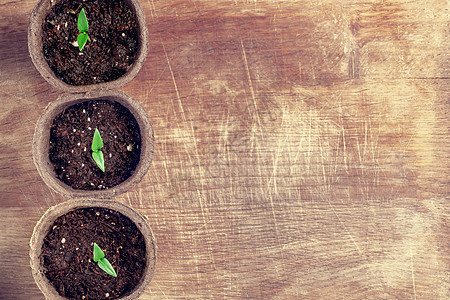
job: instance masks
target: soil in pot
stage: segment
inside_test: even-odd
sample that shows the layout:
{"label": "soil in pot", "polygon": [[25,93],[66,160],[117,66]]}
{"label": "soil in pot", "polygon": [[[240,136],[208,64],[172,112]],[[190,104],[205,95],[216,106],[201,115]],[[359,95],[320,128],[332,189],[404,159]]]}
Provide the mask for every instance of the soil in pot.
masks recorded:
{"label": "soil in pot", "polygon": [[[126,73],[133,63],[138,49],[138,33],[135,14],[124,0],[63,0],[54,5],[45,19],[43,26],[43,50],[44,56],[49,66],[58,78],[70,85],[86,85],[112,81],[117,79]],[[81,51],[76,43],[79,32],[77,26],[78,15],[83,7],[85,10],[89,26],[88,34],[91,40]]]}
{"label": "soil in pot", "polygon": [[[140,159],[141,139],[139,127],[135,119],[127,108],[116,102],[107,100],[89,100],[69,107],[55,117],[50,132],[49,160],[53,165],[56,176],[62,181],[73,188],[79,190],[96,190],[107,189],[119,184],[132,175]],[[100,132],[103,142],[103,151],[105,163],[105,173],[100,169],[92,157],[91,146],[94,133],[96,127]]]}
{"label": "soil in pot", "polygon": [[[44,240],[40,260],[44,270],[44,274],[53,285],[60,295],[72,299],[115,299],[132,291],[140,281],[144,273],[146,264],[146,248],[143,235],[132,222],[129,218],[113,210],[102,208],[81,208],[72,211],[56,219]],[[117,278],[106,273],[98,267],[97,263],[93,262],[93,243],[97,243],[101,248],[117,273]]]}

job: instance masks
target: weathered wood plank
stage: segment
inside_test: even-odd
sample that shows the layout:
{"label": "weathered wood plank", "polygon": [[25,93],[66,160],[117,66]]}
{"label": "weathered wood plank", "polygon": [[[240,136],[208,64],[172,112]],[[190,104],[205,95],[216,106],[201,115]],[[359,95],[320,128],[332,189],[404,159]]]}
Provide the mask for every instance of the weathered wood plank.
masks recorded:
{"label": "weathered wood plank", "polygon": [[[141,102],[149,114],[155,131],[155,156],[151,169],[138,186],[115,200],[132,206],[147,216],[157,238],[159,260],[154,279],[143,299],[159,298],[356,299],[450,299],[448,275],[450,264],[448,235],[450,159],[449,154],[449,62],[448,4],[444,1],[239,1],[141,1],[149,23],[150,47],[146,63],[136,78],[120,89]],[[54,101],[60,93],[45,82],[34,68],[27,53],[27,21],[35,1],[25,0],[0,3],[0,98],[3,109],[0,113],[0,267],[5,275],[0,278],[0,299],[42,299],[32,279],[28,262],[28,242],[33,226],[48,207],[66,200],[48,189],[39,177],[32,160],[31,146],[35,123],[49,101]]]}

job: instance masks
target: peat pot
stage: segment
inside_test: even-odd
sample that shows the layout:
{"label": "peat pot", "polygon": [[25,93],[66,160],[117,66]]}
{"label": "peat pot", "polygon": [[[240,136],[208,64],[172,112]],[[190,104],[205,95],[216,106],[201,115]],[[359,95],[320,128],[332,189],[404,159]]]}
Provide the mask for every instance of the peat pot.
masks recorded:
{"label": "peat pot", "polygon": [[[30,262],[34,279],[37,285],[47,299],[66,299],[70,298],[85,299],[136,299],[143,293],[150,282],[154,273],[156,262],[156,246],[154,237],[150,228],[144,217],[130,207],[115,201],[84,199],[76,199],[61,203],[48,209],[35,226],[30,242]],[[117,278],[107,274],[92,260],[93,247],[94,242],[103,249],[106,257],[117,272]]]}
{"label": "peat pot", "polygon": [[[150,166],[153,157],[154,147],[154,139],[153,130],[148,116],[144,108],[136,101],[122,92],[110,90],[106,91],[101,90],[87,93],[62,95],[58,99],[47,106],[36,125],[33,141],[33,159],[39,174],[47,185],[55,191],[69,198],[110,198],[127,191],[140,182]],[[93,158],[92,141],[96,129],[98,129],[103,140],[103,146],[102,151],[105,163],[105,172],[100,169]]]}
{"label": "peat pot", "polygon": [[[135,77],[145,61],[148,48],[148,31],[146,27],[144,13],[138,0],[119,0],[123,2],[120,6],[114,1],[99,2],[88,0],[40,0],[30,15],[28,33],[28,47],[31,58],[39,73],[53,86],[66,92],[76,93],[90,91],[96,89],[113,89],[125,84]],[[81,8],[85,8],[89,28],[87,33],[90,38],[82,50],[78,48],[77,36],[80,32],[76,25]]]}

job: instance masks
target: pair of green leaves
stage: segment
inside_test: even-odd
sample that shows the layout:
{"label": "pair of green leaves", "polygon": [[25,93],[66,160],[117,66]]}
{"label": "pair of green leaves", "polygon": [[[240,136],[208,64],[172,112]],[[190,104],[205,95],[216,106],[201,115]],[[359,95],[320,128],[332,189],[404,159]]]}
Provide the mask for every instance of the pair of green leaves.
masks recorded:
{"label": "pair of green leaves", "polygon": [[104,253],[99,246],[95,243],[94,242],[93,258],[94,262],[97,262],[99,267],[104,271],[110,275],[116,277],[117,277],[117,275],[114,269],[110,263],[105,257]]}
{"label": "pair of green leaves", "polygon": [[103,142],[100,133],[97,128],[95,130],[93,139],[91,147],[92,151],[92,156],[98,167],[104,172],[105,172],[105,165],[103,152],[100,150],[103,146]]}
{"label": "pair of green leaves", "polygon": [[77,25],[78,29],[81,33],[77,36],[77,41],[79,48],[81,52],[88,40],[91,41],[87,33],[89,27],[86,15],[84,9],[85,8],[82,8],[78,16],[78,20]]}

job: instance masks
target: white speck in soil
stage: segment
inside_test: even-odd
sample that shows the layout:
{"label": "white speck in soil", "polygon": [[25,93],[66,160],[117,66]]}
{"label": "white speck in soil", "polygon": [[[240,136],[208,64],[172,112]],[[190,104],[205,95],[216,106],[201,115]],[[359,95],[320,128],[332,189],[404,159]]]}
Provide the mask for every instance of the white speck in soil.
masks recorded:
{"label": "white speck in soil", "polygon": [[95,215],[100,216],[100,213],[98,212],[95,213],[97,214]]}
{"label": "white speck in soil", "polygon": [[112,153],[109,153],[109,158],[111,158],[112,157]]}
{"label": "white speck in soil", "polygon": [[89,123],[91,121],[90,117],[88,117],[87,120]]}
{"label": "white speck in soil", "polygon": [[92,130],[92,128],[90,127],[88,127],[88,130]]}
{"label": "white speck in soil", "polygon": [[82,56],[84,54],[81,52],[79,52],[79,55]]}
{"label": "white speck in soil", "polygon": [[66,239],[64,238],[62,238],[61,242],[63,245],[66,241]]}
{"label": "white speck in soil", "polygon": [[64,26],[67,27],[68,26],[68,22],[65,22]]}
{"label": "white speck in soil", "polygon": [[74,127],[73,132],[76,132],[76,129]]}
{"label": "white speck in soil", "polygon": [[105,215],[105,219],[109,219],[109,216],[107,215]]}
{"label": "white speck in soil", "polygon": [[74,153],[74,150],[72,148],[71,153]]}
{"label": "white speck in soil", "polygon": [[87,110],[83,109],[83,113],[86,113],[86,111]]}
{"label": "white speck in soil", "polygon": [[85,146],[83,151],[86,152],[87,149],[86,148]]}
{"label": "white speck in soil", "polygon": [[80,146],[82,144],[79,142],[78,141],[77,146]]}
{"label": "white speck in soil", "polygon": [[86,165],[83,163],[82,162],[81,167],[84,167]]}
{"label": "white speck in soil", "polygon": [[76,249],[75,247],[75,250],[79,250],[78,246]]}
{"label": "white speck in soil", "polygon": [[107,293],[106,292],[105,297],[109,297],[109,293]]}

